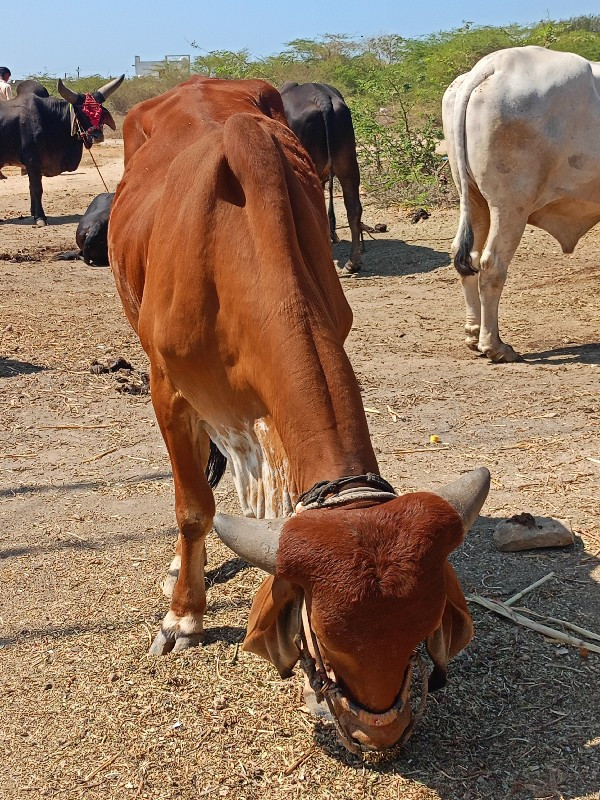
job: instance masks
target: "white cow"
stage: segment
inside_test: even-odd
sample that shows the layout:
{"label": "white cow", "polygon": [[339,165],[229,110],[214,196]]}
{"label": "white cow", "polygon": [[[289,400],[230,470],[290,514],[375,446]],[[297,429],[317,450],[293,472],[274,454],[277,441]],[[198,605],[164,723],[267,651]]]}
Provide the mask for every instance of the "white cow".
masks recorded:
{"label": "white cow", "polygon": [[478,350],[495,362],[520,361],[520,355],[499,338],[498,307],[508,268],[527,223],[541,227],[557,239],[564,253],[571,253],[581,237],[600,220],[600,62],[590,62],[577,55],[530,46],[503,50],[484,57],[470,72],[457,78],[446,91],[443,100],[443,126],[453,178],[460,194],[460,222],[452,247],[455,267],[461,276],[466,304],[466,343],[471,349]]}

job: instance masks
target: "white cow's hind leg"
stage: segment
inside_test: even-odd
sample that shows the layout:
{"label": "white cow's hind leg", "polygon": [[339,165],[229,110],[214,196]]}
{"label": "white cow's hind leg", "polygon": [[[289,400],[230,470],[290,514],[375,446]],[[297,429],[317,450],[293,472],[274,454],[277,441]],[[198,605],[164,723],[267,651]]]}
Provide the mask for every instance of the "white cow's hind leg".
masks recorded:
{"label": "white cow's hind leg", "polygon": [[517,248],[525,228],[526,220],[517,218],[512,214],[501,215],[495,208],[491,213],[491,225],[487,242],[480,259],[479,288],[481,303],[481,324],[478,349],[494,362],[499,363],[513,362],[521,360],[521,356],[509,345],[500,340],[498,320],[498,308],[507,273],[508,266]]}
{"label": "white cow's hind leg", "polygon": [[[481,194],[474,188],[470,187],[469,199],[470,211],[470,222],[473,235],[473,243],[470,255],[473,269],[478,272],[480,265],[480,257],[488,235],[490,224],[490,216],[487,203]],[[481,304],[479,290],[479,274],[461,276],[461,279],[466,309],[465,332],[465,343],[470,349],[478,351],[481,320]],[[461,245],[461,239],[458,232],[452,246],[452,257],[456,257]]]}
{"label": "white cow's hind leg", "polygon": [[479,275],[474,275],[461,277],[466,309],[465,336],[465,342],[470,349],[477,351],[479,342],[481,318],[481,307],[479,291]]}

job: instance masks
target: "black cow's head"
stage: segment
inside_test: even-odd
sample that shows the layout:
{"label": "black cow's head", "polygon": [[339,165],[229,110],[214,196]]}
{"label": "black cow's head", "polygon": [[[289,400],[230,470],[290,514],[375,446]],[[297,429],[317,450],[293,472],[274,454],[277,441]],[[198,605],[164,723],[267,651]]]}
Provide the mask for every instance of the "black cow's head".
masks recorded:
{"label": "black cow's head", "polygon": [[71,104],[76,122],[75,131],[82,139],[86,147],[91,147],[93,143],[104,141],[103,126],[107,125],[113,130],[117,129],[111,114],[103,105],[107,98],[121,85],[125,76],[121,76],[111,81],[92,93],[83,94],[72,90],[63,84],[62,80],[58,80],[57,88],[61,96]]}

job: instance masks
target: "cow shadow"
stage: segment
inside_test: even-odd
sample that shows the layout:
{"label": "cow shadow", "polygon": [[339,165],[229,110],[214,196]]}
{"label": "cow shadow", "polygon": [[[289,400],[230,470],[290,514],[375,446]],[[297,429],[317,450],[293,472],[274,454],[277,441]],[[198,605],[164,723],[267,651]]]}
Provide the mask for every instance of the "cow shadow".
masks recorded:
{"label": "cow shadow", "polygon": [[[553,641],[469,602],[475,628],[475,639],[450,664],[447,687],[429,696],[425,713],[406,745],[371,757],[366,761],[347,752],[337,740],[331,724],[315,723],[314,742],[331,757],[352,768],[397,781],[398,795],[415,791],[412,781],[428,787],[444,800],[503,798],[522,800],[541,797],[569,800],[598,793],[600,782],[597,766],[600,748],[600,706],[590,701],[600,678],[600,656]],[[548,615],[597,631],[600,608],[600,588],[592,575],[600,568],[600,557],[585,551],[579,537],[571,547],[507,553],[497,551],[491,535],[500,518],[481,517],[452,559],[465,593],[504,601],[553,570],[555,576],[514,604],[538,622]],[[561,625],[547,620],[548,625],[558,631]]]}
{"label": "cow shadow", "polygon": [[[21,495],[26,495],[43,494],[51,492],[65,493],[78,491],[93,490],[105,487],[110,484],[105,480],[96,480],[94,481],[77,481],[61,484],[21,484],[17,486],[0,489],[0,498],[5,497],[13,497]],[[124,483],[130,484],[138,482],[157,482],[172,479],[172,471],[167,472],[149,473],[143,473],[132,476],[123,480]]]}
{"label": "cow shadow", "polygon": [[[378,277],[402,276],[424,274],[449,265],[450,257],[448,251],[441,251],[420,245],[408,243],[400,239],[375,239],[365,241],[365,249],[361,271],[356,274],[356,279]],[[350,255],[350,243],[345,240],[333,246],[333,256],[341,267]]]}
{"label": "cow shadow", "polygon": [[32,363],[9,358],[0,358],[0,378],[7,378],[38,373],[48,369],[46,367]]}
{"label": "cow shadow", "polygon": [[571,345],[538,352],[523,353],[523,358],[528,362],[534,364],[555,364],[557,365],[579,363],[584,364],[600,364],[600,343],[595,342],[591,343],[576,345]]}
{"label": "cow shadow", "polygon": [[[67,215],[55,216],[47,216],[47,223],[49,226],[53,225],[74,224],[79,222],[82,215],[76,214],[65,214]],[[0,220],[0,224],[5,225],[10,224],[24,226],[36,227],[33,222],[33,218],[31,215],[27,216],[23,216],[19,216],[10,218],[4,218]]]}
{"label": "cow shadow", "polygon": [[225,562],[216,568],[206,571],[205,578],[207,588],[225,583],[230,580],[241,572],[251,568],[250,564],[242,559],[236,557]]}

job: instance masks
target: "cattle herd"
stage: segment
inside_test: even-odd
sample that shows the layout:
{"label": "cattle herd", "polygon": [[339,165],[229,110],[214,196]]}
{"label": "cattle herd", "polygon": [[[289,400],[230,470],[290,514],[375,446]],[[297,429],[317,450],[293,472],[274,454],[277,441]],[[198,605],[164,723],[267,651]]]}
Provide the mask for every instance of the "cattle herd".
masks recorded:
{"label": "cattle herd", "polygon": [[[164,588],[171,604],[149,651],[158,656],[200,643],[205,609],[205,540],[212,527],[228,548],[267,573],[250,611],[244,648],[272,662],[283,678],[299,663],[306,675],[306,699],[327,711],[343,744],[351,751],[381,750],[407,740],[422,713],[427,693],[445,686],[449,661],[470,642],[473,625],[461,587],[448,558],[476,519],[489,490],[490,474],[481,466],[439,490],[400,495],[379,473],[357,381],[343,346],[353,319],[332,259],[331,241],[336,239],[331,189],[334,174],[340,179],[352,237],[350,257],[340,273],[361,269],[361,207],[354,133],[349,110],[337,89],[321,84],[285,84],[280,92],[261,80],[233,81],[195,77],[162,95],[135,106],[124,121],[124,173],[115,194],[99,195],[80,221],[75,254],[90,264],[110,264],[126,315],[149,358],[152,404],[171,459],[179,537]],[[519,357],[498,335],[498,306],[507,268],[528,221],[554,234],[567,253],[600,218],[600,140],[587,132],[600,122],[600,67],[572,54],[527,47],[501,51],[486,57],[449,87],[443,100],[443,122],[452,173],[460,195],[460,223],[452,249],[465,294],[467,345],[499,363]],[[76,169],[84,147],[102,139],[102,125],[115,125],[102,103],[121,84],[122,76],[89,95],[76,94],[59,82],[60,101],[33,82],[0,107],[0,164],[22,164],[28,171],[34,224],[45,224],[40,177]],[[229,465],[244,516],[217,515],[213,490]],[[413,678],[420,684],[420,703],[415,711],[410,703]],[[421,642],[433,665],[428,675],[419,647]],[[329,220],[322,190],[329,183]]]}

